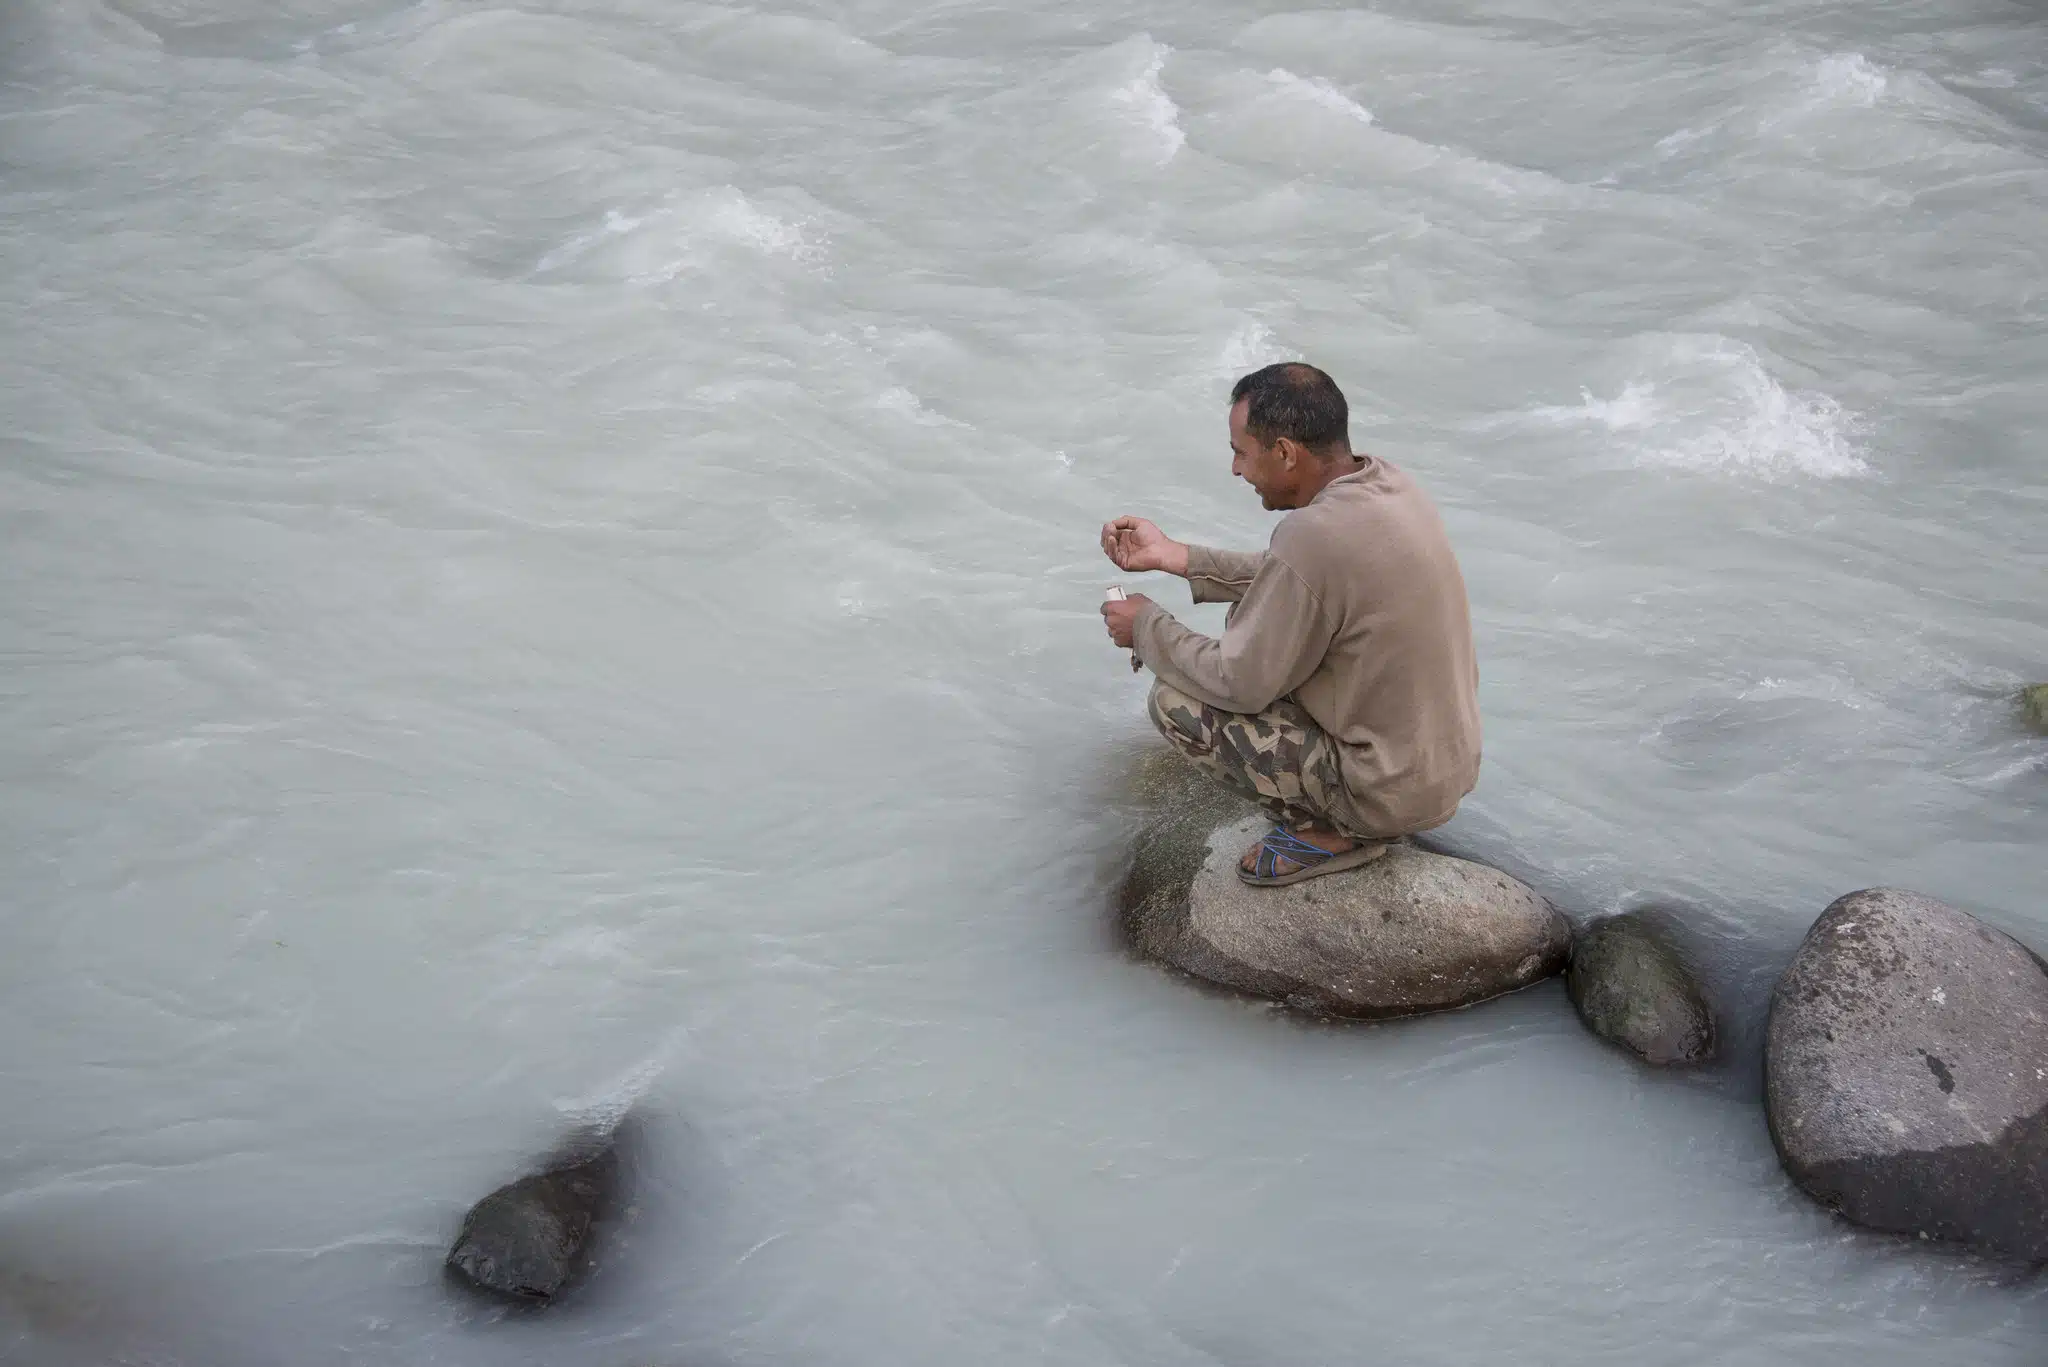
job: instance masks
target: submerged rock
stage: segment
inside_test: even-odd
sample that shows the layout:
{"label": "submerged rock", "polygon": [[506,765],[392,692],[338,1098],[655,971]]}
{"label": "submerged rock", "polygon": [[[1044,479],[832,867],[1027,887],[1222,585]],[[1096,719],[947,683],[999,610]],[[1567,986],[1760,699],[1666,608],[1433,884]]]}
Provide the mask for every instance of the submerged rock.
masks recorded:
{"label": "submerged rock", "polygon": [[1698,1063],[1714,1055],[1716,1034],[1713,1013],[1691,972],[1648,913],[1632,912],[1599,922],[1575,935],[1566,981],[1568,993],[1583,1022],[1596,1034],[1627,1049],[1654,1066]]}
{"label": "submerged rock", "polygon": [[1775,989],[1767,1029],[1765,1061],[1766,1107],[1774,1142],[1789,1174],[1808,1193],[1859,1225],[1960,1242],[2030,1261],[2048,1260],[2048,965],[2019,943],[1955,908],[1913,892],[1880,888],[1849,894],[1831,905],[1812,928]]}
{"label": "submerged rock", "polygon": [[2019,696],[2023,714],[2032,725],[2043,732],[2048,732],[2048,682],[2023,688]]}
{"label": "submerged rock", "polygon": [[1209,831],[1196,843],[1186,820],[1177,814],[1145,834],[1123,898],[1127,933],[1138,950],[1208,981],[1313,1011],[1359,1018],[1387,1018],[1462,1007],[1524,987],[1562,969],[1570,947],[1570,926],[1556,910],[1525,885],[1487,866],[1402,845],[1366,866],[1278,888],[1250,888],[1237,878],[1236,860],[1269,823],[1256,815]]}
{"label": "submerged rock", "polygon": [[446,1260],[448,1267],[482,1290],[525,1302],[546,1302],[560,1293],[587,1265],[586,1250],[595,1221],[611,1201],[619,1164],[611,1137],[587,1137],[542,1170],[499,1189],[476,1204],[468,1214]]}

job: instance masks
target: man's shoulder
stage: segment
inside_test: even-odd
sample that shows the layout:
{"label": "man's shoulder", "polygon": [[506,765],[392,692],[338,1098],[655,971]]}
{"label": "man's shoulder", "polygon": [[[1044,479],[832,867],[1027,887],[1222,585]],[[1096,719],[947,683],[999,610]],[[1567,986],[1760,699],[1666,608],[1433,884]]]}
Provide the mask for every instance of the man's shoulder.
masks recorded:
{"label": "man's shoulder", "polygon": [[1357,525],[1357,513],[1337,503],[1324,500],[1289,511],[1274,528],[1269,547],[1269,555],[1303,577],[1315,581],[1335,561],[1344,560],[1346,547],[1357,539],[1351,532]]}
{"label": "man's shoulder", "polygon": [[1287,513],[1275,529],[1274,544],[1276,549],[1285,541],[1320,537],[1382,514],[1389,500],[1398,500],[1413,491],[1414,485],[1402,472],[1384,462],[1377,462],[1370,468],[1332,482],[1311,502]]}
{"label": "man's shoulder", "polygon": [[1300,570],[1311,560],[1342,563],[1376,556],[1391,542],[1401,542],[1421,523],[1434,519],[1433,505],[1417,483],[1402,470],[1385,461],[1375,461],[1374,468],[1332,483],[1316,501],[1288,513],[1274,530],[1271,549]]}

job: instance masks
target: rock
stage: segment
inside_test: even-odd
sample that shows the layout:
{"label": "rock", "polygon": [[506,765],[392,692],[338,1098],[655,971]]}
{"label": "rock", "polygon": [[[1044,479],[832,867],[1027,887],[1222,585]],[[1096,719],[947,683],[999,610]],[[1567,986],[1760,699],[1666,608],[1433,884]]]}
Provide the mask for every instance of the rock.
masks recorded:
{"label": "rock", "polygon": [[2048,732],[2048,683],[2030,685],[2022,689],[2019,697],[2023,714],[2032,725],[2043,732]]}
{"label": "rock", "polygon": [[585,1254],[594,1223],[611,1200],[619,1165],[610,1135],[588,1137],[536,1174],[519,1179],[484,1198],[470,1210],[446,1259],[447,1266],[477,1288],[520,1301],[544,1303],[559,1294],[587,1265]]}
{"label": "rock", "polygon": [[1236,877],[1237,857],[1269,824],[1259,815],[1207,831],[1196,844],[1187,817],[1175,813],[1144,835],[1123,898],[1126,932],[1138,950],[1208,981],[1326,1014],[1375,1019],[1463,1007],[1523,987],[1561,970],[1570,948],[1570,928],[1564,918],[1528,887],[1487,866],[1402,845],[1367,866],[1280,888],[1249,888]]}
{"label": "rock", "polygon": [[1207,854],[1209,839],[1218,826],[1250,819],[1259,811],[1254,804],[1207,776],[1162,742],[1145,751],[1127,777],[1129,793],[1145,811],[1145,825],[1124,883],[1119,907],[1128,928],[1151,918],[1144,904],[1155,901],[1165,906],[1185,902],[1188,890]]}
{"label": "rock", "polygon": [[1883,888],[1851,893],[1832,904],[1812,927],[1775,989],[1765,1036],[1766,1109],[1773,1139],[1786,1170],[1807,1193],[1857,1223],[1877,1229],[1958,1241],[2017,1258],[2048,1261],[2048,965],[2022,945],[1955,908],[1913,892]]}
{"label": "rock", "polygon": [[1712,1057],[1716,1046],[1714,1014],[1688,968],[1649,914],[1633,912],[1600,921],[1575,935],[1566,981],[1568,993],[1583,1022],[1597,1035],[1626,1048],[1650,1064],[1661,1066],[1696,1063]]}

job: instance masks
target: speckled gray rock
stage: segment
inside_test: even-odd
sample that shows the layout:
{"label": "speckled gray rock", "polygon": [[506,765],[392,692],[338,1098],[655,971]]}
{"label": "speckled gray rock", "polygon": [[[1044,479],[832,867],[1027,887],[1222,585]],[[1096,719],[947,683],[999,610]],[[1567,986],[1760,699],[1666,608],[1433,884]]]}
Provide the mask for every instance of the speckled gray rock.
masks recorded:
{"label": "speckled gray rock", "polygon": [[1566,980],[1568,993],[1582,1020],[1594,1033],[1633,1052],[1648,1063],[1659,1066],[1694,1064],[1711,1058],[1715,1048],[1715,1024],[1712,1010],[1682,958],[1661,932],[1653,916],[1634,911],[1596,923],[1576,933]]}
{"label": "speckled gray rock", "polygon": [[1145,812],[1144,823],[1122,891],[1119,909],[1134,941],[1141,926],[1157,918],[1153,908],[1184,907],[1188,890],[1207,855],[1209,839],[1219,826],[1248,819],[1257,813],[1255,805],[1215,781],[1162,743],[1143,752],[1125,777],[1129,796]]}
{"label": "speckled gray rock", "polygon": [[2035,728],[2048,733],[2048,683],[2030,685],[2021,691],[2020,698],[2023,715]]}
{"label": "speckled gray rock", "polygon": [[[1396,1017],[1465,1006],[1527,986],[1562,969],[1569,951],[1570,925],[1547,902],[1521,883],[1489,867],[1403,845],[1367,866],[1280,888],[1249,888],[1236,877],[1239,853],[1270,824],[1256,815],[1210,831],[1193,872],[1144,842],[1125,893],[1126,925],[1139,950],[1208,981],[1322,1013],[1364,1018]],[[1164,841],[1192,857],[1180,840],[1185,828],[1170,825]]]}
{"label": "speckled gray rock", "polygon": [[1956,908],[1908,891],[1879,888],[1847,895],[1830,906],[1811,930],[1775,989],[1766,1035],[1766,1105],[1772,1135],[1787,1171],[1809,1194],[1857,1223],[1883,1230],[1958,1241],[2030,1261],[2048,1260],[2048,966],[2025,947]]}
{"label": "speckled gray rock", "polygon": [[555,1297],[587,1267],[586,1250],[595,1220],[611,1198],[618,1168],[616,1153],[607,1139],[582,1142],[542,1172],[525,1177],[490,1194],[470,1210],[446,1259],[447,1267],[479,1289],[519,1301],[543,1303]]}

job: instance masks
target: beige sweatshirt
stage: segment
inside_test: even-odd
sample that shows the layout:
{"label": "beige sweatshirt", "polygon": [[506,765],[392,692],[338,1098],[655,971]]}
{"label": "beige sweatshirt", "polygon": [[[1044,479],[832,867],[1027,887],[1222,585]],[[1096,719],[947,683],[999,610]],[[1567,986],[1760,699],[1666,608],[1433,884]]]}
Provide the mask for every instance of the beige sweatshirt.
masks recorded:
{"label": "beige sweatshirt", "polygon": [[1356,472],[1332,481],[1308,504],[1282,517],[1265,552],[1231,552],[1190,546],[1188,572],[1194,602],[1234,602],[1221,641],[1193,632],[1155,603],[1142,607],[1134,625],[1139,658],[1163,680],[1212,706],[1238,713],[1257,713],[1290,694],[1340,746],[1342,779],[1355,807],[1351,824],[1358,833],[1388,838],[1442,825],[1476,783],[1482,753],[1476,663],[1464,581],[1435,506],[1409,476],[1386,461],[1365,456]]}

